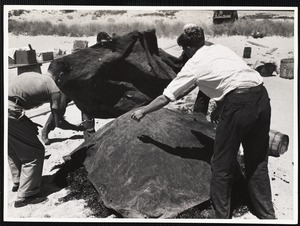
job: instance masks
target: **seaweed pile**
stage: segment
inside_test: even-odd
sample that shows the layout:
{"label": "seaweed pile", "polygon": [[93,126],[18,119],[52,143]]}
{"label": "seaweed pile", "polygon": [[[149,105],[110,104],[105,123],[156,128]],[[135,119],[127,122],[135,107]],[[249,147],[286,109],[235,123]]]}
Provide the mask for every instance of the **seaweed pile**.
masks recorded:
{"label": "seaweed pile", "polygon": [[70,192],[65,196],[57,200],[60,202],[67,202],[71,200],[78,200],[83,199],[86,203],[85,207],[91,209],[91,215],[88,217],[105,218],[113,214],[117,215],[114,210],[109,209],[104,205],[97,192],[91,183],[88,178],[88,173],[85,168],[81,163],[74,164],[73,162],[67,162],[59,167],[62,168],[56,173],[55,181],[56,185],[62,188],[66,188]]}

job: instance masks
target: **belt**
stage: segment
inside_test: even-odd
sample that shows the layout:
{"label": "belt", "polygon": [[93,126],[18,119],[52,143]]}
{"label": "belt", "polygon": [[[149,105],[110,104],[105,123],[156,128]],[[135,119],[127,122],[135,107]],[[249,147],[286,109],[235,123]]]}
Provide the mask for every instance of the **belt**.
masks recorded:
{"label": "belt", "polygon": [[17,119],[21,118],[24,114],[24,110],[16,110],[8,109],[8,117],[11,118]]}
{"label": "belt", "polygon": [[231,92],[233,93],[239,94],[243,93],[254,92],[261,91],[263,88],[263,84],[261,84],[259,85],[254,87],[242,88],[236,88],[236,89]]}

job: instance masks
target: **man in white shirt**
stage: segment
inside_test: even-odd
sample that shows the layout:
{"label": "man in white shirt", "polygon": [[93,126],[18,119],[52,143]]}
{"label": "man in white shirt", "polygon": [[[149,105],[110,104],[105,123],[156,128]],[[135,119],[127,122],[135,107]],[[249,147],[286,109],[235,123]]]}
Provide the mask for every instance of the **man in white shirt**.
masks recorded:
{"label": "man in white shirt", "polygon": [[193,26],[184,30],[183,34],[178,37],[177,42],[182,47],[189,59],[177,76],[168,86],[161,95],[154,100],[148,105],[137,110],[130,116],[134,119],[138,121],[147,114],[163,107],[171,101],[176,101],[198,86],[201,91],[210,98],[222,104],[222,109],[218,109],[220,113],[217,118],[213,113],[212,121],[217,122],[214,152],[211,162],[212,171],[211,192],[211,199],[215,212],[215,218],[231,218],[231,188],[237,155],[241,143],[244,149],[246,176],[247,185],[251,200],[256,216],[261,219],[275,219],[275,214],[272,202],[270,182],[268,172],[268,155],[270,120],[271,114],[270,100],[267,92],[263,84],[263,79],[259,73],[247,66],[245,62],[232,51],[226,47],[221,45],[216,45],[204,46],[205,41],[203,29],[197,26]]}

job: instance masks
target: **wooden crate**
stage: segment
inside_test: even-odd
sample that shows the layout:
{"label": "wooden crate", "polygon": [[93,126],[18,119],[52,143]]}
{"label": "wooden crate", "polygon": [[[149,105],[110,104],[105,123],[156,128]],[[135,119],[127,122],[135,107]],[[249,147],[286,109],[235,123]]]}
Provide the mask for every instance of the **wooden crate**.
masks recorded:
{"label": "wooden crate", "polygon": [[36,55],[36,51],[34,50],[23,51],[21,50],[17,50],[16,52],[15,50],[14,60],[15,58],[15,63],[18,64],[33,64],[37,63]]}
{"label": "wooden crate", "polygon": [[54,59],[54,55],[53,52],[44,52],[43,51],[42,56],[43,61],[47,61],[52,60]]}

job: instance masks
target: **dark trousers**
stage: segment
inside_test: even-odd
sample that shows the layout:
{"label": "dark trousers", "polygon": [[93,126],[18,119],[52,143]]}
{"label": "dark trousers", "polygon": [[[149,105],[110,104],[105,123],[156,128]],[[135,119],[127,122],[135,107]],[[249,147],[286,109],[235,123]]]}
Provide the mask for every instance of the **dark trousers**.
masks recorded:
{"label": "dark trousers", "polygon": [[12,176],[13,181],[16,185],[19,182],[18,197],[26,197],[34,195],[39,193],[40,189],[44,159],[44,155],[45,151],[44,147],[37,137],[37,128],[30,119],[28,119],[25,115],[17,119],[9,116],[8,123],[8,160]]}
{"label": "dark trousers", "polygon": [[89,116],[82,112],[82,121],[86,121],[85,120],[89,121],[93,124],[92,128],[84,130],[83,132],[84,138],[84,140],[86,140],[95,133],[95,123],[94,118],[89,117]]}
{"label": "dark trousers", "polygon": [[217,127],[216,132],[214,151],[211,163],[212,169],[211,194],[211,198],[216,214],[216,218],[231,218],[231,209],[230,211],[231,201],[231,190],[236,164],[237,155],[240,145],[243,144],[246,176],[246,181],[249,194],[256,216],[262,219],[275,219],[275,214],[272,202],[270,182],[268,172],[268,157],[269,135],[271,111],[270,102],[266,89],[262,86],[261,90],[255,91],[251,91],[244,93],[238,93],[232,92],[226,95],[220,121]]}

